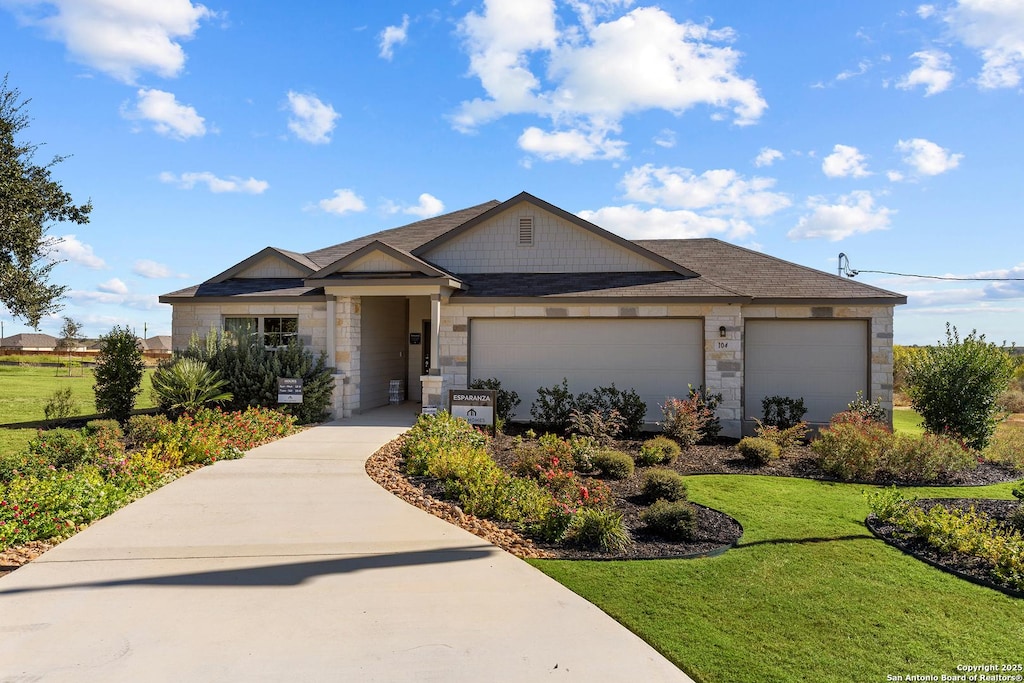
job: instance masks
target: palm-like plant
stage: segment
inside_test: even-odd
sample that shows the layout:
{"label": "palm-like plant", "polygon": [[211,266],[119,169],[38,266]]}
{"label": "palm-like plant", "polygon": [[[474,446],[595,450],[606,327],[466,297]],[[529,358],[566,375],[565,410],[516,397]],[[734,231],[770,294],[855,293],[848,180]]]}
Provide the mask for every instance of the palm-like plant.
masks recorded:
{"label": "palm-like plant", "polygon": [[191,412],[211,403],[219,403],[232,400],[233,394],[222,390],[228,384],[216,370],[211,370],[204,361],[185,357],[175,360],[172,364],[162,367],[155,371],[152,377],[152,385],[160,407],[173,412]]}

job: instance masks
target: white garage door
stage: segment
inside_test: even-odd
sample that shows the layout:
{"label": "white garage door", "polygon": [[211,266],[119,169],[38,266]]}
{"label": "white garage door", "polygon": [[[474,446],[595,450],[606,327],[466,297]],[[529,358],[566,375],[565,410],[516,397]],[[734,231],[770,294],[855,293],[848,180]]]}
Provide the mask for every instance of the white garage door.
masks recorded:
{"label": "white garage door", "polygon": [[703,384],[703,322],[698,320],[648,319],[473,319],[470,324],[469,379],[499,378],[503,387],[517,391],[522,402],[517,410],[516,419],[528,421],[530,406],[537,397],[536,388],[559,384],[565,376],[573,394],[613,384],[621,390],[635,389],[647,405],[646,421],[655,422],[662,419],[660,406],[668,396],[686,397],[688,383]]}
{"label": "white garage door", "polygon": [[856,398],[857,390],[868,396],[868,334],[867,321],[838,320],[747,320],[745,330],[745,374],[744,389],[746,418],[762,416],[761,400],[766,396],[802,397],[808,411],[804,419],[811,423],[827,423],[833,414],[845,410],[848,403]]}

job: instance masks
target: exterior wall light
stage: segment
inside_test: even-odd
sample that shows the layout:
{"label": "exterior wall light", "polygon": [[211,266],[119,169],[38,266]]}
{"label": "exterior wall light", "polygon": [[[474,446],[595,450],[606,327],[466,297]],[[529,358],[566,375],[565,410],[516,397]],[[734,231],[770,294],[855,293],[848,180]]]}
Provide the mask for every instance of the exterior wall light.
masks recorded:
{"label": "exterior wall light", "polygon": [[720,326],[719,329],[719,334],[720,338],[725,338],[727,335],[727,330],[725,326]]}

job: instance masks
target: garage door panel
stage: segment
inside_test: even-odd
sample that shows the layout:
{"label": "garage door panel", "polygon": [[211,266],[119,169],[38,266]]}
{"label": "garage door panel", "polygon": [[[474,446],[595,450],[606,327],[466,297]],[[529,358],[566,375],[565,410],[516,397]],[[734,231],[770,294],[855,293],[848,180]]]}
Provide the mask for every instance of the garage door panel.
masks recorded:
{"label": "garage door panel", "polygon": [[688,383],[703,383],[703,322],[698,320],[588,319],[554,320],[522,319],[473,319],[470,324],[470,379],[499,377],[503,387],[515,390],[523,401],[517,412],[518,419],[528,419],[530,406],[537,397],[536,389],[559,384],[565,376],[574,394],[613,384],[622,390],[635,389],[648,406],[646,421],[653,422],[661,418],[660,406],[668,396],[685,396]]}
{"label": "garage door panel", "polygon": [[868,371],[867,321],[857,320],[748,320],[746,326],[744,345],[745,356],[744,389],[746,418],[762,416],[761,401],[765,396],[780,395],[803,399],[808,410],[805,420],[814,423],[827,423],[832,415],[845,409],[860,390],[867,395]]}

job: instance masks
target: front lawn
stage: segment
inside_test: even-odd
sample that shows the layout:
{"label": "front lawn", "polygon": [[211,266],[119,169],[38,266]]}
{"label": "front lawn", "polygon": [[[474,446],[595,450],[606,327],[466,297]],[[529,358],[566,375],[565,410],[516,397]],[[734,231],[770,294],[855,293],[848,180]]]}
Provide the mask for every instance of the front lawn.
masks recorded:
{"label": "front lawn", "polygon": [[923,418],[916,412],[912,409],[906,408],[896,408],[893,412],[893,430],[897,432],[901,432],[914,435],[919,435],[924,434]]}
{"label": "front lawn", "polygon": [[[934,569],[874,538],[863,525],[868,509],[863,493],[875,487],[786,478],[737,475],[687,476],[691,500],[726,512],[744,524],[744,535],[737,547],[719,557],[696,560],[664,560],[636,562],[532,560],[532,564],[603,609],[654,646],[697,681],[885,681],[887,675],[956,674],[956,665],[983,662],[1018,663],[1024,661],[1024,620],[1020,619],[1021,601]],[[1010,499],[1012,483],[973,488],[905,488],[903,492],[922,497],[986,497]]]}
{"label": "front lawn", "polygon": [[[0,425],[45,419],[44,408],[47,402],[58,389],[71,388],[76,407],[75,415],[90,415],[96,413],[93,387],[95,382],[92,369],[74,368],[70,377],[65,368],[2,365],[0,369],[0,391],[4,398],[0,403]],[[135,408],[148,408],[154,406],[151,394],[151,370],[146,370]]]}

